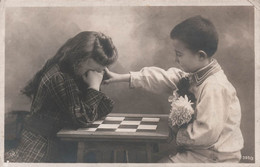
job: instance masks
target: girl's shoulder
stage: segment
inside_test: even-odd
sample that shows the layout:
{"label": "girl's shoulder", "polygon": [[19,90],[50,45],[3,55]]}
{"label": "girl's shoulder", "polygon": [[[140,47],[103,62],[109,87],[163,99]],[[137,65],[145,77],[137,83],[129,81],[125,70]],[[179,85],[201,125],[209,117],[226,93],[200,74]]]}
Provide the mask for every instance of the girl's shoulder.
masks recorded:
{"label": "girl's shoulder", "polygon": [[71,78],[68,74],[61,72],[61,71],[58,65],[55,65],[49,69],[44,75],[42,78],[42,82],[46,84],[46,83],[53,82],[62,82],[66,80],[67,79],[71,79]]}

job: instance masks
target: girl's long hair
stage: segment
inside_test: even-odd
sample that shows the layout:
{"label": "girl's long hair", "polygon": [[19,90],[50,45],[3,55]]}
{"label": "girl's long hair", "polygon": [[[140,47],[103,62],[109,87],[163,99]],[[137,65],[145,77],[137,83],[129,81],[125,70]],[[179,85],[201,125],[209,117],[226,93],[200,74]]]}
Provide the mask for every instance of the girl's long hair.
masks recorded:
{"label": "girl's long hair", "polygon": [[70,39],[59,49],[55,55],[46,62],[42,69],[39,70],[34,76],[21,91],[21,92],[32,99],[37,91],[40,82],[45,73],[51,68],[55,65],[59,65],[62,72],[65,72],[74,75],[74,69],[77,64],[81,61],[86,58],[92,58],[98,63],[104,66],[107,66],[115,62],[118,56],[117,50],[114,45],[111,38],[107,36],[102,33],[90,31],[85,31],[78,34],[74,37]]}

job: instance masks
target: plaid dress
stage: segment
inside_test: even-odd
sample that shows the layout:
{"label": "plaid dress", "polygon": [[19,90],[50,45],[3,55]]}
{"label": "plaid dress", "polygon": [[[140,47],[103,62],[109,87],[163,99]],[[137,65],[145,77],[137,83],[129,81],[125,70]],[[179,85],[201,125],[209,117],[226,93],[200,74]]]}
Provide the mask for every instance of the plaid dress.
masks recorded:
{"label": "plaid dress", "polygon": [[22,131],[21,138],[19,146],[15,149],[13,149],[5,153],[5,157],[6,161],[13,162],[40,162],[47,161],[47,157],[46,155],[48,147],[48,139],[42,136],[23,129]]}
{"label": "plaid dress", "polygon": [[113,101],[103,93],[86,87],[83,87],[70,75],[61,71],[59,66],[55,65],[43,76],[38,88],[38,90],[32,102],[31,113],[29,117],[25,120],[24,129],[21,136],[21,140],[17,148],[9,151],[5,153],[5,160],[12,162],[53,162],[56,158],[55,156],[60,154],[56,151],[59,150],[58,140],[56,137],[56,133],[64,127],[74,127],[75,129],[81,127],[86,127],[90,125],[96,120],[106,115],[112,111],[113,105]]}

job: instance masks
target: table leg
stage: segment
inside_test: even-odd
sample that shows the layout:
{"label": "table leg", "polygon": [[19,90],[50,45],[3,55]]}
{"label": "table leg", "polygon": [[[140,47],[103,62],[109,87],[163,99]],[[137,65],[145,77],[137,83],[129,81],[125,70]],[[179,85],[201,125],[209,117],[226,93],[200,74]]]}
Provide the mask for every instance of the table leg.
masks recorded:
{"label": "table leg", "polygon": [[104,156],[104,154],[105,156],[104,151],[101,150],[100,153],[101,151],[101,158],[100,162],[104,162],[104,158],[105,160]]}
{"label": "table leg", "polygon": [[93,150],[93,151],[95,155],[95,157],[98,163],[102,163],[104,160],[104,152],[101,150]]}
{"label": "table leg", "polygon": [[77,162],[84,162],[84,157],[85,147],[85,143],[83,142],[78,142],[77,157]]}
{"label": "table leg", "polygon": [[151,163],[151,159],[152,149],[152,144],[150,143],[146,143],[146,148],[147,162],[150,163]]}
{"label": "table leg", "polygon": [[126,163],[130,163],[129,162],[128,150],[124,150],[125,156],[126,160],[125,158],[126,162]]}
{"label": "table leg", "polygon": [[116,163],[117,155],[117,150],[113,150],[113,163]]}

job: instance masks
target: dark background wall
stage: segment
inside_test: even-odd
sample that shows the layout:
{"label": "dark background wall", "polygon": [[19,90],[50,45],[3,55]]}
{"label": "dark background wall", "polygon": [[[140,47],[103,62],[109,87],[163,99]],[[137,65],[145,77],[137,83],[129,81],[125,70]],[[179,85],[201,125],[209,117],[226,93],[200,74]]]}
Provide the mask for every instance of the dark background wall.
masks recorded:
{"label": "dark background wall", "polygon": [[[254,13],[253,7],[78,7],[80,8],[62,7],[51,8],[45,7],[40,8],[32,7],[26,8],[6,8],[5,59],[5,112],[7,113],[16,109],[29,109],[30,105],[30,101],[19,93],[20,90],[25,84],[34,74],[38,70],[42,67],[46,60],[55,54],[59,47],[69,38],[82,31],[90,30],[99,31],[111,36],[119,52],[119,58],[116,64],[111,67],[111,70],[120,73],[139,70],[145,66],[157,66],[165,69],[174,66],[174,54],[169,34],[172,28],[181,21],[189,17],[196,15],[201,15],[210,19],[215,25],[219,33],[219,48],[215,57],[221,65],[229,79],[236,88],[241,103],[242,111],[242,118],[241,127],[245,142],[245,146],[241,153],[245,156],[254,156],[254,62]],[[140,90],[129,90],[127,84],[122,83],[103,87],[103,91],[107,93],[116,103],[113,112],[140,113],[169,113],[169,104],[166,95],[156,95]],[[245,160],[243,162],[253,162]]]}

